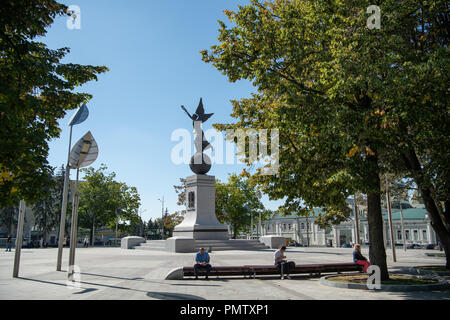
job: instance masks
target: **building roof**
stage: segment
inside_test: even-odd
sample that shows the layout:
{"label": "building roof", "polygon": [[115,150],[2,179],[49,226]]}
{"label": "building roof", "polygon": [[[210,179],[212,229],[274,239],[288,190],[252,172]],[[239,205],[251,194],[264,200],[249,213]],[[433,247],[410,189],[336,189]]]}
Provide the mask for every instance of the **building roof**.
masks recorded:
{"label": "building roof", "polygon": [[[402,210],[403,214],[403,219],[406,220],[425,220],[426,218],[427,212],[425,208],[407,208],[409,209],[404,209]],[[401,211],[397,209],[393,209],[392,212],[392,219],[395,220],[401,220],[400,212]],[[388,220],[388,216],[387,212],[383,212],[383,218],[384,220]]]}

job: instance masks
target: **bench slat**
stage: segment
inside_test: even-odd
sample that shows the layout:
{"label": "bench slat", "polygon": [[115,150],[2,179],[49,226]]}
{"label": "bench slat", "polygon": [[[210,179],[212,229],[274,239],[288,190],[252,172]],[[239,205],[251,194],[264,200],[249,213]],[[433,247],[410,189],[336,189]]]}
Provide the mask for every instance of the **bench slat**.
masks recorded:
{"label": "bench slat", "polygon": [[[214,266],[211,268],[210,275],[222,276],[231,275],[266,275],[279,274],[279,268],[274,265],[246,265],[242,266]],[[309,264],[297,265],[290,270],[289,274],[313,273],[338,272],[353,271],[362,271],[362,266],[354,263],[341,263],[339,264]],[[184,276],[194,276],[194,267],[183,267],[183,272]],[[199,269],[198,275],[206,275],[206,270],[204,269]]]}

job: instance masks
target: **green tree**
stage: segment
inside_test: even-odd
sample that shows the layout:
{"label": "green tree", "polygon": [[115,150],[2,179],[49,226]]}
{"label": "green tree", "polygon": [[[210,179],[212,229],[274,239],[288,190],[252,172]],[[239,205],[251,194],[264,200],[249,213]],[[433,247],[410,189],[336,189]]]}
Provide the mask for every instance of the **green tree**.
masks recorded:
{"label": "green tree", "polygon": [[0,224],[6,226],[8,234],[12,235],[12,231],[15,225],[17,225],[17,221],[18,217],[19,209],[18,207],[10,206],[12,207],[7,207],[1,210],[0,213]]}
{"label": "green tree", "polygon": [[174,228],[182,222],[184,218],[185,212],[185,210],[181,211],[175,211],[174,213],[170,214],[166,213],[164,220],[164,225],[165,233],[167,237],[171,237],[173,234]]}
{"label": "green tree", "polygon": [[256,222],[258,215],[258,210],[264,210],[264,207],[258,197],[256,188],[252,185],[251,185],[249,180],[235,174],[230,174],[226,183],[216,181],[216,201],[215,199],[216,216],[221,223],[226,223],[230,225],[232,229],[232,238],[236,239],[241,232],[250,230],[251,219],[253,214],[253,220]]}
{"label": "green tree", "polygon": [[[140,197],[135,187],[129,187],[124,183],[115,181],[115,172],[107,173],[107,166],[103,164],[96,170],[91,167],[83,169],[84,179],[79,185],[80,198],[79,209],[79,223],[81,227],[90,229],[90,241],[93,242],[94,233],[97,228],[106,227],[114,230],[118,219],[122,221],[129,221],[130,224],[139,222],[139,216],[137,211],[140,205]],[[118,228],[122,231],[127,231],[127,226],[121,223]]]}
{"label": "green tree", "polygon": [[[62,191],[58,188],[56,182],[58,177],[56,176],[51,178],[50,176],[51,184],[45,187],[41,198],[37,200],[34,204],[32,208],[35,221],[35,226],[39,228],[43,233],[42,238],[45,244],[47,242],[48,234],[51,230],[57,226],[59,221],[58,219],[60,211],[58,204],[61,200],[61,195]],[[58,183],[58,187],[62,184]]]}
{"label": "green tree", "polygon": [[92,95],[74,90],[90,80],[97,80],[97,74],[107,71],[106,67],[75,64],[61,62],[70,51],[69,48],[51,49],[36,39],[46,35],[47,29],[53,22],[56,16],[66,15],[67,7],[52,0],[7,0],[0,3],[0,172],[0,207],[15,205],[20,198],[32,203],[41,197],[44,189],[48,184],[48,177],[52,170],[47,161],[49,140],[59,137],[61,130],[57,121],[63,118],[68,110],[72,110],[91,99]]}
{"label": "green tree", "polygon": [[260,91],[249,99],[233,102],[233,117],[240,119],[235,125],[216,125],[218,129],[237,128],[280,128],[280,168],[278,176],[264,176],[257,173],[254,178],[272,198],[287,198],[284,208],[305,214],[309,207],[325,207],[327,212],[319,221],[337,223],[347,219],[350,211],[344,200],[357,191],[367,194],[370,247],[369,255],[372,263],[380,266],[383,280],[389,279],[382,230],[380,177],[389,172],[413,178],[421,191],[435,229],[442,241],[450,245],[448,217],[438,206],[448,198],[448,131],[449,116],[446,100],[448,77],[448,30],[445,23],[448,19],[448,5],[443,1],[410,1],[406,4],[398,1],[384,1],[381,6],[382,29],[368,30],[367,25],[369,1],[301,1],[297,0],[261,1],[252,0],[250,5],[240,6],[238,12],[224,11],[233,24],[230,28],[220,21],[219,39],[221,43],[201,52],[204,61],[211,63],[231,80],[249,79]]}

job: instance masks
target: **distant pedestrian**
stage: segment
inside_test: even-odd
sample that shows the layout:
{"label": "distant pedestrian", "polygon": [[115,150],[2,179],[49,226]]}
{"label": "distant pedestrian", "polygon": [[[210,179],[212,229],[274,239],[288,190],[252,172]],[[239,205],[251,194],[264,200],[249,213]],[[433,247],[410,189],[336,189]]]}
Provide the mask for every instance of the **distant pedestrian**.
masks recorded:
{"label": "distant pedestrian", "polygon": [[207,281],[210,273],[211,267],[212,266],[208,263],[210,262],[210,258],[208,252],[206,252],[204,248],[200,248],[200,250],[196,255],[196,263],[194,266],[194,271],[195,279],[198,279],[198,269],[201,268],[206,268],[206,276],[205,278]]}
{"label": "distant pedestrian", "polygon": [[9,252],[7,251],[11,252],[12,240],[12,238],[10,234],[8,234],[6,245],[6,252]]}
{"label": "distant pedestrian", "polygon": [[355,244],[354,247],[353,255],[353,259],[354,263],[358,264],[363,266],[363,271],[366,272],[367,272],[368,267],[371,265],[369,261],[361,254],[360,248],[360,244]]}
{"label": "distant pedestrian", "polygon": [[87,235],[84,239],[84,242],[83,247],[86,247],[84,248],[88,247],[89,243]]}
{"label": "distant pedestrian", "polygon": [[39,243],[40,248],[43,248],[43,238],[40,238]]}

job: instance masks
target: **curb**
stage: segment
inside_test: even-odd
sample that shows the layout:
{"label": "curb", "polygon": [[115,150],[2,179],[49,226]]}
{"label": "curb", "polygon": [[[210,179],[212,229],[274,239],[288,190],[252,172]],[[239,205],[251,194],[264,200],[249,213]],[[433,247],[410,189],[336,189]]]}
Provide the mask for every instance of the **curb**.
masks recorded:
{"label": "curb", "polygon": [[428,265],[430,266],[420,266],[412,267],[407,271],[411,271],[416,274],[422,275],[431,275],[446,276],[450,276],[450,271],[442,271],[424,270],[418,268],[425,267],[435,267],[432,265]]}
{"label": "curb", "polygon": [[[378,291],[397,292],[401,291],[405,292],[416,291],[428,291],[444,289],[450,289],[450,284],[446,281],[440,281],[434,284],[416,285],[381,285],[381,289],[374,289],[370,291]],[[328,279],[336,276],[325,276],[320,278],[320,284],[333,287],[350,289],[369,290],[366,284],[347,283],[341,282],[337,282],[328,280]]]}

